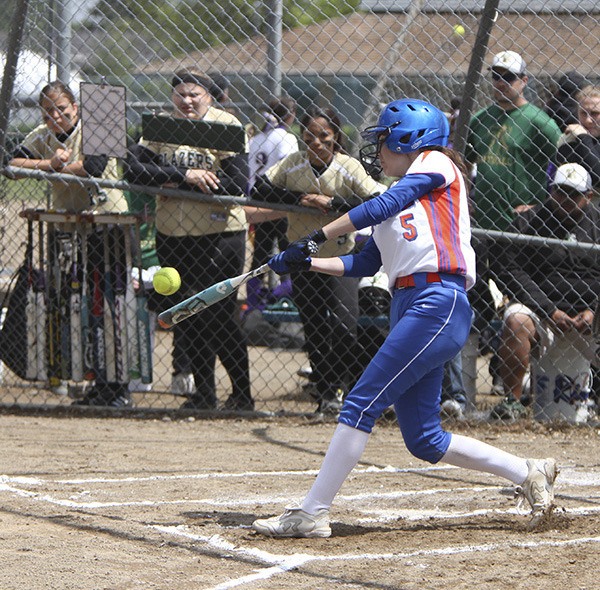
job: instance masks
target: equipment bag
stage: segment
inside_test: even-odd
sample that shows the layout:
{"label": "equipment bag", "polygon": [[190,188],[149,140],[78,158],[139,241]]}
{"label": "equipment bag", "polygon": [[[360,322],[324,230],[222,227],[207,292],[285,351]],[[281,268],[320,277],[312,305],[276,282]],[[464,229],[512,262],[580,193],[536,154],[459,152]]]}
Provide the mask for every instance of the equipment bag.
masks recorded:
{"label": "equipment bag", "polygon": [[[27,379],[27,333],[28,329],[26,315],[27,295],[32,281],[38,280],[39,269],[30,269],[27,260],[16,272],[11,280],[11,284],[2,304],[2,308],[6,307],[6,313],[0,334],[0,360],[13,372],[22,379]],[[32,271],[34,276],[29,276]]]}

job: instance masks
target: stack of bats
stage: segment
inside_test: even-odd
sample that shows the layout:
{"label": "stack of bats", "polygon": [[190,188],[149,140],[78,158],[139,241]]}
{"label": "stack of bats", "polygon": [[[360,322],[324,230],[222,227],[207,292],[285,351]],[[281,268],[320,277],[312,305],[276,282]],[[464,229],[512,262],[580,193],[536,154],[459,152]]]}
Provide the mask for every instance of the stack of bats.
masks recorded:
{"label": "stack of bats", "polygon": [[[133,280],[134,257],[137,276],[141,277],[141,254],[139,246],[139,221],[136,217],[105,214],[101,216],[35,212],[28,210],[22,213],[28,224],[27,263],[30,269],[26,308],[27,344],[27,379],[45,381],[54,387],[64,380],[81,381],[98,379],[112,383],[128,383],[130,379],[139,378],[144,383],[152,383],[152,356],[147,295],[143,282]],[[34,221],[38,222],[37,241],[37,262],[35,255]]]}

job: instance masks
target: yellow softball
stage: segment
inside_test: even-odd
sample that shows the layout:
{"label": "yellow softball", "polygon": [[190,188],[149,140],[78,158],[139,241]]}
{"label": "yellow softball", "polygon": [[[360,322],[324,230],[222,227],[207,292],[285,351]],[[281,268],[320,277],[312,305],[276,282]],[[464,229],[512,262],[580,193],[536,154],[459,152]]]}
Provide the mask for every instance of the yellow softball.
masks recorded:
{"label": "yellow softball", "polygon": [[154,288],[159,294],[167,296],[176,293],[179,289],[181,285],[181,279],[177,269],[170,267],[162,267],[153,275],[153,284]]}
{"label": "yellow softball", "polygon": [[466,30],[464,26],[460,24],[457,24],[453,26],[453,32],[456,36],[461,37],[465,36]]}

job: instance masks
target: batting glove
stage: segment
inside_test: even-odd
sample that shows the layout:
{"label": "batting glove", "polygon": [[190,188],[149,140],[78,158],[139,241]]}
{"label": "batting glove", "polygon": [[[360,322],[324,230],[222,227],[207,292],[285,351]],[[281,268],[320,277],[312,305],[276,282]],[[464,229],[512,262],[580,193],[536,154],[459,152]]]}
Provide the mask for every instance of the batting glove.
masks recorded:
{"label": "batting glove", "polygon": [[321,230],[315,230],[303,238],[302,238],[292,243],[288,246],[288,250],[292,248],[296,248],[303,251],[305,256],[313,256],[317,254],[321,246],[327,239],[323,231]]}
{"label": "batting glove", "polygon": [[322,230],[315,230],[314,232],[290,244],[286,250],[270,259],[268,263],[270,268],[275,272],[279,274],[285,274],[291,272],[301,272],[309,270],[312,262],[311,255],[317,254],[320,246],[326,239]]}
{"label": "batting glove", "polygon": [[274,256],[268,262],[269,267],[277,274],[287,274],[291,272],[300,272],[309,271],[312,260],[310,257],[304,257],[300,260],[289,260],[286,256],[288,252],[287,250]]}

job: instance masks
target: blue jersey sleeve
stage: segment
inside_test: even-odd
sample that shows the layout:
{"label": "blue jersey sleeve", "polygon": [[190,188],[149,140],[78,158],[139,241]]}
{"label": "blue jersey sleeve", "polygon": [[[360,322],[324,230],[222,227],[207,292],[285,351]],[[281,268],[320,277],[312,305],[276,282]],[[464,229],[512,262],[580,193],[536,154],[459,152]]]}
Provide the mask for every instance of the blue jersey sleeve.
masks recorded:
{"label": "blue jersey sleeve", "polygon": [[354,254],[339,256],[344,265],[344,276],[357,277],[373,276],[378,272],[382,265],[381,254],[372,236],[359,252]]}
{"label": "blue jersey sleeve", "polygon": [[408,205],[434,189],[444,185],[446,181],[442,174],[434,173],[416,173],[405,176],[382,194],[357,206],[348,213],[355,228],[360,229],[376,225],[397,214]]}

